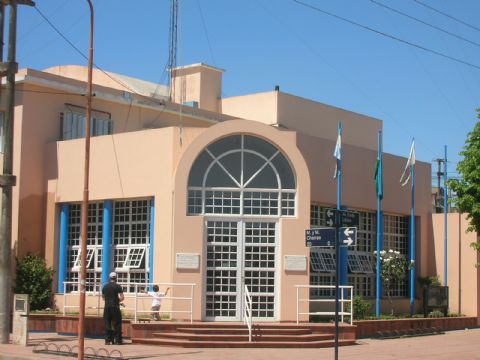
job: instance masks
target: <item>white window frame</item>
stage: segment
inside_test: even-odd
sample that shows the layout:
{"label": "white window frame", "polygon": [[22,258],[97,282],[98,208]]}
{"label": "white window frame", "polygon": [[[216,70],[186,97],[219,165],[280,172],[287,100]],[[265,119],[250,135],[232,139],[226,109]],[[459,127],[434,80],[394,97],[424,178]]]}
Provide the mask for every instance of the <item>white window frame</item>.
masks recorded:
{"label": "white window frame", "polygon": [[[94,258],[95,250],[93,247],[87,247],[86,267],[87,268],[89,268],[91,264],[92,259]],[[81,266],[81,248],[78,249],[78,253],[77,255],[73,266],[72,269],[73,270],[79,271]]]}
{"label": "white window frame", "polygon": [[[296,189],[286,188],[282,187],[282,175],[274,165],[274,161],[277,156],[282,156],[288,161],[286,157],[277,149],[268,157],[261,153],[251,149],[245,148],[244,139],[245,135],[241,135],[241,144],[239,148],[227,150],[219,155],[214,155],[207,146],[201,154],[206,153],[210,158],[210,162],[204,173],[201,186],[188,185],[187,193],[187,215],[194,215],[251,216],[266,218],[291,217],[295,217],[297,204],[296,193]],[[219,166],[224,172],[228,178],[232,181],[233,187],[209,187],[206,185],[208,176],[214,165]],[[252,188],[247,186],[267,167],[270,167],[274,174],[276,179],[276,187],[272,188]],[[235,153],[240,153],[241,159],[241,179],[236,179],[225,167],[222,163],[222,158]],[[243,164],[244,154],[248,154],[258,156],[264,163],[252,174],[247,178],[243,179]],[[254,206],[252,199],[250,207],[252,213],[246,213],[246,194],[257,193],[268,195],[266,199],[260,199],[260,207]],[[233,205],[234,200],[238,202],[238,197],[234,197],[232,193],[239,194],[239,205]],[[206,194],[214,192],[213,197],[207,198]],[[292,174],[294,174],[293,168],[290,166]],[[201,205],[199,199],[201,193]],[[216,198],[217,192],[220,196]],[[226,196],[230,192],[230,197]],[[276,207],[271,205],[276,203]]]}
{"label": "white window frame", "polygon": [[145,245],[141,247],[129,247],[127,253],[123,266],[124,269],[139,269],[144,257],[147,249]]}
{"label": "white window frame", "polygon": [[[61,124],[61,140],[70,140],[84,138],[85,136],[85,128],[86,114],[79,110],[73,110],[67,106],[67,109],[63,112]],[[91,136],[109,135],[113,133],[113,122],[111,118],[104,117],[97,115],[93,115],[91,118]]]}

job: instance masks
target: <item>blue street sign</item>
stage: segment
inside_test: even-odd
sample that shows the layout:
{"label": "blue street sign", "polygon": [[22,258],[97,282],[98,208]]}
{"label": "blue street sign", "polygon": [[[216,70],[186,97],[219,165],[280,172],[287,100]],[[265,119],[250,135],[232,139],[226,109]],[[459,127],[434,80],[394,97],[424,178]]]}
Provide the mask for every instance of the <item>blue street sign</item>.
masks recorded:
{"label": "blue street sign", "polygon": [[[359,227],[359,214],[360,213],[346,210],[339,210],[332,208],[325,208],[325,217],[326,225],[330,227],[336,226],[347,227]],[[340,221],[340,224],[337,224],[336,221]],[[336,218],[338,213],[338,220]]]}
{"label": "blue street sign", "polygon": [[310,229],[305,231],[305,239],[307,247],[333,247],[335,244],[336,232],[335,228],[317,228],[315,229]]}
{"label": "blue street sign", "polygon": [[340,246],[356,246],[357,242],[357,228],[355,227],[341,227],[339,230],[339,240]]}

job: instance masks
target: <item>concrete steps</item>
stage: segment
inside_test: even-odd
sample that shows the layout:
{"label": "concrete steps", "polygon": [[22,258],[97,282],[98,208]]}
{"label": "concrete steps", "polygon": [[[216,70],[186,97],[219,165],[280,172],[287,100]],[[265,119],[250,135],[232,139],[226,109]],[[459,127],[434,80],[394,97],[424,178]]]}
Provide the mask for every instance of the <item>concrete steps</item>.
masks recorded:
{"label": "concrete steps", "polygon": [[[264,323],[254,325],[252,329],[252,341],[249,343],[248,330],[244,324],[238,323],[196,323],[192,324],[178,323],[159,323],[150,324],[133,324],[132,343],[165,346],[171,346],[189,348],[272,348],[321,348],[334,346],[334,328],[330,325],[309,324],[305,325]],[[355,331],[354,327],[342,325],[339,342],[339,346],[351,345],[355,344]]]}
{"label": "concrete steps", "polygon": [[[133,343],[163,346],[171,346],[187,348],[268,348],[315,348],[334,347],[334,340],[312,341],[305,342],[301,341],[280,342],[276,341],[258,341],[256,340],[251,342],[245,341],[238,341],[226,340],[221,342],[217,341],[205,341],[191,340],[189,341],[168,339],[132,339]],[[339,340],[339,346],[353,345],[355,344],[355,340]]]}

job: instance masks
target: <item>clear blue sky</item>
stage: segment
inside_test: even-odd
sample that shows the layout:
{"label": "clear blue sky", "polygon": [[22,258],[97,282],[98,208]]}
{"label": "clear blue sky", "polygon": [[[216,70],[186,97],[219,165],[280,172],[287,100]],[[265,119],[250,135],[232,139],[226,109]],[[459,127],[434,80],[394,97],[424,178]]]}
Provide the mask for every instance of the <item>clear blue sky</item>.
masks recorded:
{"label": "clear blue sky", "polygon": [[[180,0],[179,24],[178,65],[204,62],[224,69],[223,97],[271,90],[278,84],[282,91],[378,118],[384,121],[384,147],[387,152],[407,157],[412,137],[416,139],[417,159],[429,162],[438,157],[443,157],[443,146],[447,144],[449,152],[449,172],[453,172],[467,134],[477,121],[475,108],[480,107],[480,0],[420,0],[426,4],[477,28],[469,27],[431,10],[413,0],[375,0],[385,5],[452,33],[458,37],[446,34],[380,6],[369,0],[301,0],[318,8],[402,39],[472,64],[478,68],[452,61],[379,35],[298,4],[291,0]],[[95,11],[95,49],[94,62],[103,69],[155,82],[166,81],[164,68],[168,58],[169,0],[93,0]],[[19,6],[17,59],[20,67],[41,69],[60,64],[86,64],[85,60],[32,8]],[[89,14],[87,0],[35,0],[38,8],[67,37],[86,54],[88,49]]]}

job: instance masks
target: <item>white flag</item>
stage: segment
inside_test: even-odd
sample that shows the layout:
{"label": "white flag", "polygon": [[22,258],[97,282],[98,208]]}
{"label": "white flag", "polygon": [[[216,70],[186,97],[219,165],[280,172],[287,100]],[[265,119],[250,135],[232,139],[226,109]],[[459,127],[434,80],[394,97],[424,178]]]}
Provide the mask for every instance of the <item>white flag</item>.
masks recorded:
{"label": "white flag", "polygon": [[415,146],[414,141],[413,139],[408,159],[403,173],[400,179],[400,182],[402,186],[406,185],[410,179],[412,171],[412,167],[414,166],[415,162]]}
{"label": "white flag", "polygon": [[340,171],[341,167],[341,135],[339,132],[337,139],[334,152],[333,154],[336,159],[336,164],[334,176],[334,179],[336,179]]}

